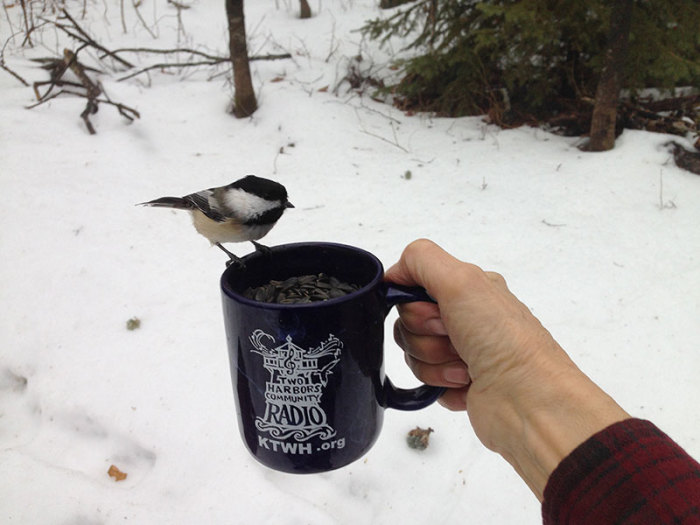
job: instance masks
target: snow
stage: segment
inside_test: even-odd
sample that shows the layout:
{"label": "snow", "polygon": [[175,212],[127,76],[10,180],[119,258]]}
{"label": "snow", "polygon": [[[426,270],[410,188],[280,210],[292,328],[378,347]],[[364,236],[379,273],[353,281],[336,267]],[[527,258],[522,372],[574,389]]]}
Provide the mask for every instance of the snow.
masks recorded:
{"label": "snow", "polygon": [[[131,125],[106,105],[92,119],[98,134],[90,137],[79,117],[85,100],[62,97],[28,111],[34,92],[0,71],[2,122],[0,129],[1,248],[0,291],[5,310],[0,320],[0,519],[3,523],[112,524],[268,523],[301,524],[541,523],[539,503],[507,463],[477,442],[465,414],[449,412],[436,405],[418,412],[387,411],[380,440],[365,457],[342,470],[300,477],[268,470],[249,456],[238,434],[218,288],[226,257],[194,232],[187,213],[133,206],[159,196],[184,194],[228,183],[251,172],[284,183],[294,204],[264,241],[267,245],[322,240],[347,243],[372,251],[389,267],[413,238],[430,237],[461,258],[504,274],[512,290],[532,309],[585,372],[635,416],[651,419],[696,457],[700,457],[700,424],[694,404],[700,397],[700,259],[700,178],[676,168],[664,145],[669,136],[626,130],[610,153],[582,153],[578,141],[531,128],[503,130],[473,118],[448,119],[406,114],[350,90],[342,80],[358,52],[364,57],[358,66],[378,75],[389,75],[387,54],[353,30],[380,13],[374,0],[328,0],[316,3],[312,20],[296,19],[297,2],[246,2],[251,54],[291,52],[292,60],[255,61],[252,67],[260,108],[250,119],[237,120],[226,112],[232,93],[224,74],[209,79],[213,70],[155,72],[118,83],[119,72],[99,77],[112,99],[137,108],[142,117]],[[79,18],[82,2],[66,2],[80,23],[110,48],[200,46],[224,55],[227,45],[223,4],[194,0],[182,14],[183,31],[179,32],[174,8],[162,0],[142,3],[142,14],[159,39],[153,40],[126,2],[127,35],[122,33],[117,1],[88,2],[88,19]],[[68,43],[57,31],[45,31],[34,49],[22,48],[17,37],[4,50],[7,65],[31,82],[47,78],[30,58],[59,54]],[[396,385],[417,386],[390,334],[394,312],[387,321],[386,370]],[[416,426],[434,428],[427,451],[407,448],[404,436]],[[5,7],[0,26],[2,41],[19,29],[19,2]],[[118,483],[106,474],[112,463],[129,476]],[[125,322],[136,316],[141,328],[129,332]],[[229,245],[240,255],[251,245]]]}

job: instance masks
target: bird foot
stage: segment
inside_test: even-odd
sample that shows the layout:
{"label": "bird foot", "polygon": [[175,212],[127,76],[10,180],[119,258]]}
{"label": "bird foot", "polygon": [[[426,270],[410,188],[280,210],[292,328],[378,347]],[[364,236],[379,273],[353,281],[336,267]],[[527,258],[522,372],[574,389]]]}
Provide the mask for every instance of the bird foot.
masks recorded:
{"label": "bird foot", "polygon": [[255,241],[251,241],[254,246],[256,251],[264,254],[268,254],[271,252],[271,248],[270,248]]}
{"label": "bird foot", "polygon": [[218,242],[213,243],[218,247],[225,253],[229,256],[229,260],[225,263],[227,268],[233,264],[239,269],[245,268],[245,264],[241,259],[231,252],[225,248]]}
{"label": "bird foot", "polygon": [[245,269],[246,265],[245,264],[241,259],[236,257],[235,259],[233,258],[229,259],[226,263],[226,267],[228,268],[233,265],[236,269],[241,270]]}

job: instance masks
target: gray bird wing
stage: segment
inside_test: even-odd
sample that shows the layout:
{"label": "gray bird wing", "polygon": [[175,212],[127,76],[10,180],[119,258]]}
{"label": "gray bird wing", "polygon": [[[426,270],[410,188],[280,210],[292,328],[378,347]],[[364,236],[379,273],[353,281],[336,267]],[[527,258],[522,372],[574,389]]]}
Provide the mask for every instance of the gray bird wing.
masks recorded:
{"label": "gray bird wing", "polygon": [[223,222],[227,220],[225,212],[218,203],[215,193],[216,188],[213,188],[188,195],[182,198],[193,204],[192,205],[209,218],[217,222]]}

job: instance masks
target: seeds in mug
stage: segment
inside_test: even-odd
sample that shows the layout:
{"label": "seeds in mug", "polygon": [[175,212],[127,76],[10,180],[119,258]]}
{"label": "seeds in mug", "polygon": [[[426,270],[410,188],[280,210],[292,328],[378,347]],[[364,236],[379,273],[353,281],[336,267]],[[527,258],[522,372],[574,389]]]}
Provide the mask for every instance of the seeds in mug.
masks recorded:
{"label": "seeds in mug", "polygon": [[267,283],[257,287],[250,287],[242,293],[246,298],[265,303],[290,304],[304,304],[323,301],[344,296],[359,289],[358,285],[341,281],[322,272],[323,273],[291,277],[282,281],[276,280],[271,280]]}

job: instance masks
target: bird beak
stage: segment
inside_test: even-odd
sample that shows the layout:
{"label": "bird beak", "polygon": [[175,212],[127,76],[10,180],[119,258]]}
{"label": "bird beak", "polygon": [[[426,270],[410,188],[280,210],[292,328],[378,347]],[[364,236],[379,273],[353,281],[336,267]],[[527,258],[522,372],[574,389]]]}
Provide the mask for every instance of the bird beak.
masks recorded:
{"label": "bird beak", "polygon": [[285,204],[285,208],[295,208],[295,207],[292,203],[287,201]]}

